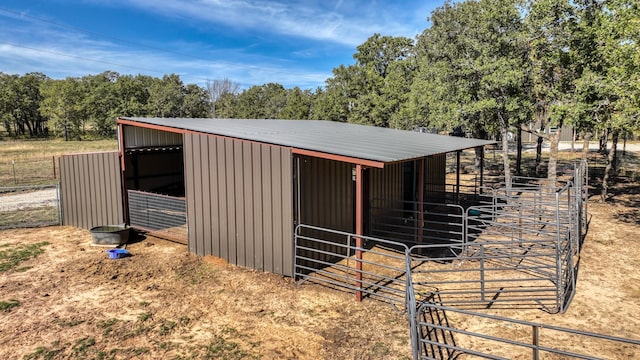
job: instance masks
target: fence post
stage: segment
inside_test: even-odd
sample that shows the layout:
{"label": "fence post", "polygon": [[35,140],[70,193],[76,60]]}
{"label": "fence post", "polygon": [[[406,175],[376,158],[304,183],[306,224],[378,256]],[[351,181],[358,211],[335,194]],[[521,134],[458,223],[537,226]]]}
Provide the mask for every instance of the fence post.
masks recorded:
{"label": "fence post", "polygon": [[485,302],[485,276],[484,271],[485,266],[484,265],[485,261],[484,254],[484,244],[480,244],[480,275],[481,295],[481,301]]}
{"label": "fence post", "polygon": [[52,156],[53,173],[53,177],[54,179],[58,178],[56,176],[55,156]]}
{"label": "fence post", "polygon": [[12,160],[12,165],[14,181],[14,184],[17,185],[17,180],[15,166],[15,160]]}
{"label": "fence post", "polygon": [[532,359],[535,360],[539,360],[539,327],[535,325],[532,325],[532,337],[533,347],[532,352],[533,350]]}

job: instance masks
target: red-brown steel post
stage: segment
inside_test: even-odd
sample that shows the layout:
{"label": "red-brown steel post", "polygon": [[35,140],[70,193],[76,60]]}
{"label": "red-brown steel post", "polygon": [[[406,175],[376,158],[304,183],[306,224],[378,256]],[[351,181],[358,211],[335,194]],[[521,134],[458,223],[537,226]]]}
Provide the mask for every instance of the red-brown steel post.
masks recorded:
{"label": "red-brown steel post", "polygon": [[424,183],[425,159],[419,159],[418,162],[418,191],[417,198],[418,204],[417,208],[418,212],[417,216],[418,236],[418,243],[423,243],[424,211]]}
{"label": "red-brown steel post", "polygon": [[[363,221],[364,217],[363,210],[363,168],[361,164],[356,164],[356,188],[355,205],[356,235],[363,235]],[[358,302],[362,301],[363,294],[361,290],[362,288],[362,250],[363,242],[361,237],[356,237],[356,278],[357,282],[356,299]]]}

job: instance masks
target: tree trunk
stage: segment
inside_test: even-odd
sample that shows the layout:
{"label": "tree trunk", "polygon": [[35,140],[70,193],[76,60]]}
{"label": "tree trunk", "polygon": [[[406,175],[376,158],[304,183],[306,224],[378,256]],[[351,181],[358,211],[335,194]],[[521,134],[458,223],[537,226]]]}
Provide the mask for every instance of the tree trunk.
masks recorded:
{"label": "tree trunk", "polygon": [[602,191],[601,195],[602,201],[606,201],[608,197],[608,193],[609,183],[613,174],[614,163],[616,158],[617,147],[618,137],[618,131],[614,131],[612,134],[612,141],[613,143],[611,148],[609,151],[607,159],[607,164],[606,166],[602,184]]}
{"label": "tree trunk", "polygon": [[516,167],[515,171],[516,175],[521,175],[522,155],[522,130],[519,126],[516,133],[517,150],[516,163]]}
{"label": "tree trunk", "polygon": [[550,136],[550,146],[547,178],[549,181],[550,185],[555,186],[557,178],[558,149],[559,142],[561,137],[562,125],[563,124],[559,124],[555,133]]}
{"label": "tree trunk", "polygon": [[504,173],[505,183],[508,193],[511,188],[511,171],[509,157],[509,147],[507,133],[507,129],[506,124],[504,120],[501,121],[501,126],[502,148],[502,152]]}
{"label": "tree trunk", "polygon": [[542,147],[544,139],[542,136],[538,136],[537,140],[536,151],[536,157],[534,166],[534,170],[537,174],[541,164],[542,160]]}
{"label": "tree trunk", "polygon": [[587,132],[585,133],[584,134],[584,139],[582,151],[582,159],[583,161],[587,161],[588,159],[589,147],[589,143],[592,136],[592,134],[591,132]]}

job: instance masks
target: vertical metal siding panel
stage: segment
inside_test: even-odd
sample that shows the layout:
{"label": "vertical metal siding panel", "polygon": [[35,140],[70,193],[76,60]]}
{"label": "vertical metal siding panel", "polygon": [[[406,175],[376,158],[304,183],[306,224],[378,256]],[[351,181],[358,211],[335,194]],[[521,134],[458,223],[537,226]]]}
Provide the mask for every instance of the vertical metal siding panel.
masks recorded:
{"label": "vertical metal siding panel", "polygon": [[202,197],[203,207],[202,218],[204,230],[203,237],[203,255],[212,255],[212,237],[213,231],[211,217],[211,209],[212,197],[210,191],[212,173],[209,146],[210,136],[201,135],[202,175]]}
{"label": "vertical metal siding panel", "polygon": [[283,240],[282,247],[282,274],[286,276],[293,276],[293,259],[294,257],[293,230],[293,160],[291,154],[291,150],[287,148],[281,148],[282,179],[282,196],[283,200],[282,204],[283,208],[282,215]]}
{"label": "vertical metal siding panel", "polygon": [[92,172],[93,182],[91,187],[92,197],[97,206],[94,206],[93,218],[92,223],[98,226],[106,217],[105,212],[111,204],[107,204],[102,196],[102,192],[104,189],[104,156],[101,154],[97,154],[92,160]]}
{"label": "vertical metal siding panel", "polygon": [[194,178],[193,187],[195,199],[195,210],[194,214],[196,218],[195,220],[196,244],[196,253],[199,255],[204,255],[204,243],[205,239],[204,234],[203,207],[203,193],[202,189],[203,181],[203,173],[207,170],[203,169],[202,148],[202,135],[197,134],[193,136],[193,145],[192,152],[194,168]]}
{"label": "vertical metal siding panel", "polygon": [[73,190],[74,194],[74,214],[73,223],[75,226],[84,227],[81,216],[82,212],[81,202],[82,196],[82,180],[80,172],[79,174],[79,169],[81,162],[80,156],[76,156],[78,157],[74,157],[73,166],[73,175],[72,175],[75,180],[75,186]]}
{"label": "vertical metal siding panel", "polygon": [[110,165],[111,172],[115,180],[111,184],[112,190],[106,194],[116,194],[114,207],[116,210],[114,214],[115,218],[114,220],[119,223],[124,222],[125,217],[124,214],[125,209],[123,199],[124,199],[122,179],[122,172],[120,166],[120,153],[115,152],[111,158]]}
{"label": "vertical metal siding panel", "polygon": [[248,142],[243,142],[243,171],[244,175],[243,180],[244,206],[243,204],[244,212],[243,216],[245,227],[244,248],[245,246],[244,263],[246,267],[255,268],[254,256],[255,248],[254,250],[255,236],[254,232],[255,222],[253,214],[254,191],[253,188],[253,172],[252,167],[253,163],[252,158],[253,154],[252,149],[252,144]]}
{"label": "vertical metal siding panel", "polygon": [[229,260],[228,230],[229,224],[228,219],[228,214],[227,195],[228,197],[226,174],[227,171],[225,158],[226,154],[225,147],[225,139],[217,139],[217,145],[216,143],[217,153],[218,183],[219,205],[220,227],[220,257],[226,260]]}
{"label": "vertical metal siding panel", "polygon": [[122,222],[122,205],[121,191],[109,191],[109,189],[116,188],[120,185],[120,177],[119,166],[109,166],[112,162],[117,164],[118,153],[104,153],[84,154],[64,156],[60,158],[60,175],[62,198],[63,224],[87,228],[95,226]]}
{"label": "vertical metal siding panel", "polygon": [[117,193],[114,192],[114,197],[109,197],[109,190],[116,182],[120,177],[119,171],[115,171],[112,167],[112,164],[114,156],[112,154],[104,153],[100,155],[101,162],[98,168],[98,179],[99,184],[97,189],[100,200],[104,204],[103,209],[102,218],[107,220],[108,224],[122,223],[117,218],[118,209],[122,206]]}
{"label": "vertical metal siding panel", "polygon": [[77,167],[78,175],[79,180],[80,178],[80,189],[79,193],[80,209],[80,217],[79,222],[83,228],[90,228],[90,223],[88,219],[88,206],[89,198],[88,194],[89,192],[87,174],[87,165],[88,163],[87,158],[84,154],[79,157],[79,167]]}
{"label": "vertical metal siding panel", "polygon": [[210,178],[209,189],[211,208],[211,246],[210,250],[212,255],[220,257],[220,220],[219,199],[220,195],[218,192],[218,173],[217,150],[217,137],[209,137],[208,141],[210,172]]}
{"label": "vertical metal siding panel", "polygon": [[272,191],[273,197],[272,201],[273,227],[273,273],[282,274],[282,260],[283,252],[282,250],[283,232],[282,224],[283,220],[283,203],[282,194],[283,170],[280,155],[280,148],[272,148],[271,156],[272,176]]}
{"label": "vertical metal siding panel", "polygon": [[183,161],[185,168],[185,195],[187,206],[187,224],[188,243],[189,251],[195,253],[197,252],[197,241],[198,239],[195,231],[197,214],[196,213],[195,200],[196,196],[194,188],[194,178],[193,139],[194,135],[190,134],[185,134],[183,137]]}
{"label": "vertical metal siding panel", "polygon": [[272,176],[273,166],[271,163],[271,148],[267,146],[263,146],[261,151],[262,167],[262,191],[264,208],[263,209],[263,232],[264,270],[268,272],[274,272],[273,259],[273,225],[272,200]]}
{"label": "vertical metal siding panel", "polygon": [[236,200],[235,181],[234,144],[234,140],[230,139],[225,139],[224,144],[226,151],[225,161],[226,165],[227,204],[228,224],[228,231],[227,235],[228,247],[228,256],[227,260],[232,264],[237,264],[237,247],[236,212]]}
{"label": "vertical metal siding panel", "polygon": [[69,203],[69,200],[71,196],[71,192],[69,186],[71,182],[71,178],[69,174],[69,162],[68,157],[64,156],[59,158],[60,180],[61,186],[62,216],[62,225],[70,225],[69,214],[70,210],[71,212],[71,207]]}
{"label": "vertical metal siding panel", "polygon": [[71,177],[73,180],[73,187],[72,192],[73,196],[72,207],[73,211],[71,221],[74,226],[82,227],[81,226],[79,215],[81,213],[80,204],[79,197],[80,199],[80,183],[81,179],[79,178],[78,169],[79,156],[73,156],[71,162]]}
{"label": "vertical metal siding panel", "polygon": [[260,270],[264,270],[264,239],[263,216],[263,210],[265,203],[263,196],[262,185],[264,177],[262,171],[262,145],[254,143],[252,146],[253,192],[254,190],[253,199],[254,243],[254,252],[253,256],[254,268]]}
{"label": "vertical metal siding panel", "polygon": [[243,141],[234,140],[233,143],[233,155],[234,172],[235,214],[236,231],[235,235],[236,255],[236,259],[235,263],[240,266],[246,266],[245,258],[246,238],[245,233],[247,220],[244,216],[245,212],[244,205],[245,207],[244,178],[244,172]]}

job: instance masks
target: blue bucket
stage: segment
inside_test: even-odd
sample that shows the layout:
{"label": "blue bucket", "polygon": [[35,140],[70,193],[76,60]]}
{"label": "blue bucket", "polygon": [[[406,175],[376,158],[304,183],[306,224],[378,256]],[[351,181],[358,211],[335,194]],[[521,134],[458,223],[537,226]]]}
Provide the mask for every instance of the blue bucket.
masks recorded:
{"label": "blue bucket", "polygon": [[130,253],[125,249],[111,249],[106,251],[109,255],[109,258],[114,259],[124,258],[125,257],[130,256]]}

